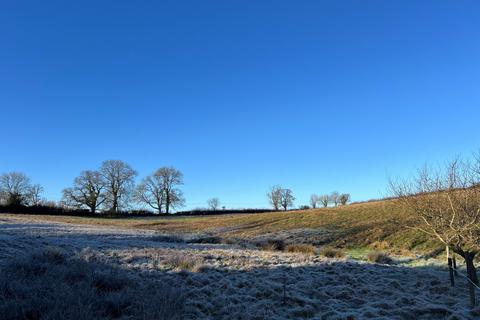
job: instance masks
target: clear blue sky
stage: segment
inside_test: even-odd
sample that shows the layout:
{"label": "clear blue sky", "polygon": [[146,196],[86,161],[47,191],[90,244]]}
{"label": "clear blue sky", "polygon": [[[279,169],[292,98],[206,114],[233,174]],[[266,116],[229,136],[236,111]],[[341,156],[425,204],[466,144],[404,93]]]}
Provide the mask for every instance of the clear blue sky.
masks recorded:
{"label": "clear blue sky", "polygon": [[187,208],[203,206],[208,198],[216,196],[228,207],[266,207],[266,190],[275,183],[292,188],[297,198],[296,205],[307,204],[310,193],[350,192],[354,201],[384,196],[388,176],[407,175],[425,163],[444,161],[458,154],[468,154],[480,147],[480,1],[139,1],[12,1],[2,1],[0,12],[0,108],[2,143],[0,154],[0,172],[22,171],[44,186],[46,197],[57,200],[81,170],[97,168],[104,159],[121,159],[132,165],[142,177],[165,165],[172,165],[184,172]]}

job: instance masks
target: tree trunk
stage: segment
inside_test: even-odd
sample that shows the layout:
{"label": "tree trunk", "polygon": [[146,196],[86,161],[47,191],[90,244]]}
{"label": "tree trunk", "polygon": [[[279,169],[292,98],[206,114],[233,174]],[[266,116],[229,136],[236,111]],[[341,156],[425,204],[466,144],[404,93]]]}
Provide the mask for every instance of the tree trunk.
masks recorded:
{"label": "tree trunk", "polygon": [[166,210],[166,213],[168,216],[169,212],[170,201],[170,197],[167,191],[166,200],[165,206]]}
{"label": "tree trunk", "polygon": [[112,211],[116,213],[118,212],[118,200],[116,195],[114,195],[113,198]]}
{"label": "tree trunk", "polygon": [[476,269],[474,265],[474,261],[475,253],[467,252],[465,254],[464,260],[465,259],[467,270],[467,274],[470,280],[476,284],[478,285],[479,281],[478,280]]}
{"label": "tree trunk", "polygon": [[462,249],[458,247],[452,247],[453,251],[462,257],[465,261],[467,270],[467,274],[470,280],[476,284],[478,285],[479,283],[476,270],[474,263],[474,259],[476,254],[476,252],[469,251],[465,251]]}
{"label": "tree trunk", "polygon": [[455,253],[456,253],[463,257],[465,261],[467,270],[467,275],[469,279],[473,282],[478,285],[480,283],[479,282],[476,270],[474,263],[474,259],[476,254],[476,252],[467,251],[463,251],[462,249],[457,247],[453,249]]}

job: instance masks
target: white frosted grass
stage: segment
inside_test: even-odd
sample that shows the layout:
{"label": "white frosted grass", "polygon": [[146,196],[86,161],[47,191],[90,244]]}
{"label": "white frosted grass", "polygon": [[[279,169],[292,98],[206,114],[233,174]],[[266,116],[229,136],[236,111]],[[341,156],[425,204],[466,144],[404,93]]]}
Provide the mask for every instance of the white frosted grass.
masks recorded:
{"label": "white frosted grass", "polygon": [[[457,278],[457,286],[453,289],[449,285],[447,272],[430,266],[419,267],[391,266],[356,262],[348,259],[333,259],[293,253],[263,251],[222,244],[192,244],[177,242],[162,242],[154,231],[55,223],[30,222],[24,218],[2,217],[0,221],[0,262],[11,256],[42,246],[58,246],[68,250],[81,251],[96,259],[128,269],[147,278],[166,277],[185,286],[187,293],[186,319],[474,319],[480,318],[480,308],[470,309],[466,282],[461,278]],[[188,261],[195,260],[194,272],[189,271],[188,262],[185,268],[178,267],[184,258]]]}

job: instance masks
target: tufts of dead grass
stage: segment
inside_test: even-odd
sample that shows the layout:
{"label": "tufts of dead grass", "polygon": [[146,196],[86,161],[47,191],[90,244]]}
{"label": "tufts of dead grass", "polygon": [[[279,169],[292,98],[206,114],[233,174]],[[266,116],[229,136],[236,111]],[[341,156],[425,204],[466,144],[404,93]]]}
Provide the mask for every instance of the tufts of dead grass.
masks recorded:
{"label": "tufts of dead grass", "polygon": [[285,251],[293,253],[301,253],[309,255],[315,255],[316,253],[316,247],[310,244],[291,244],[286,246]]}
{"label": "tufts of dead grass", "polygon": [[320,251],[320,254],[325,257],[330,258],[343,258],[345,257],[345,253],[343,250],[336,248],[328,246],[324,246]]}
{"label": "tufts of dead grass", "polygon": [[285,250],[286,246],[284,240],[278,239],[268,239],[256,243],[256,246],[262,250],[271,251],[281,251]]}
{"label": "tufts of dead grass", "polygon": [[178,254],[168,257],[163,263],[175,270],[180,271],[200,272],[203,267],[203,260],[197,257],[189,256]]}
{"label": "tufts of dead grass", "polygon": [[393,263],[393,259],[386,254],[382,252],[378,251],[372,251],[374,252],[370,252],[367,256],[368,261],[375,263],[384,264],[391,264]]}

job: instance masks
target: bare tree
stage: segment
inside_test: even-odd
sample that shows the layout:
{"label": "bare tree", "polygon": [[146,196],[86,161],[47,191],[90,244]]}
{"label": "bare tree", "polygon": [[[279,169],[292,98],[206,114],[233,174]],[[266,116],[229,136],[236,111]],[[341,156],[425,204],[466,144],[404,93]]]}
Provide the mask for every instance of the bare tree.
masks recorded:
{"label": "bare tree", "polygon": [[319,196],[315,194],[312,194],[310,197],[310,204],[313,209],[315,209],[317,205],[317,204],[320,200]]}
{"label": "bare tree", "polygon": [[391,191],[407,208],[416,214],[419,222],[409,228],[417,229],[437,239],[442,243],[464,258],[469,279],[478,285],[478,279],[474,263],[474,258],[480,250],[480,158],[476,157],[475,161],[464,161],[457,159],[442,168],[435,170],[426,167],[418,172],[414,179],[394,182],[390,182]]}
{"label": "bare tree", "polygon": [[134,197],[137,202],[145,204],[158,211],[159,214],[161,214],[165,205],[166,199],[166,195],[164,191],[163,180],[158,174],[154,173],[154,174],[146,177],[142,181],[137,187],[134,194]]}
{"label": "bare tree", "polygon": [[330,194],[330,202],[334,204],[334,206],[337,206],[339,202],[339,197],[340,197],[339,193],[335,191]]}
{"label": "bare tree", "polygon": [[124,162],[120,160],[108,160],[103,162],[100,171],[106,184],[106,202],[110,207],[109,211],[118,212],[120,207],[128,203],[131,194],[134,186],[134,179],[137,174],[137,172]]}
{"label": "bare tree", "polygon": [[338,199],[340,204],[342,205],[346,205],[350,200],[350,194],[346,193],[345,194],[341,194]]}
{"label": "bare tree", "polygon": [[31,187],[30,179],[23,173],[19,172],[11,172],[0,175],[0,193],[4,199],[5,204],[10,205],[22,205],[27,204],[28,199],[28,195]]}
{"label": "bare tree", "polygon": [[293,206],[293,201],[296,199],[294,198],[292,190],[288,189],[281,189],[281,205],[285,211],[290,207]]}
{"label": "bare tree", "polygon": [[279,210],[281,204],[282,192],[282,187],[278,185],[271,187],[270,191],[267,194],[267,196],[271,205],[273,206],[274,210]]}
{"label": "bare tree", "polygon": [[42,194],[44,190],[43,187],[39,184],[35,184],[31,186],[30,187],[26,196],[27,200],[26,200],[29,205],[37,206],[41,204],[42,203],[41,192]]}
{"label": "bare tree", "polygon": [[208,200],[207,203],[208,207],[212,210],[215,211],[219,208],[220,204],[220,200],[219,199],[215,197]]}
{"label": "bare tree", "polygon": [[88,171],[82,171],[79,176],[74,179],[73,187],[64,189],[63,192],[63,197],[62,201],[70,207],[83,208],[88,208],[91,213],[95,213],[98,208],[106,201],[106,182],[103,178],[103,176],[100,172],[87,170]]}
{"label": "bare tree", "polygon": [[328,207],[328,205],[330,201],[330,196],[328,195],[322,195],[321,197],[320,195],[319,201],[322,203],[323,207]]}
{"label": "bare tree", "polygon": [[156,171],[154,175],[156,175],[163,191],[165,199],[165,211],[168,215],[170,213],[170,209],[183,206],[185,201],[183,196],[183,192],[177,187],[183,184],[183,176],[182,172],[178,170],[173,167],[162,167]]}

